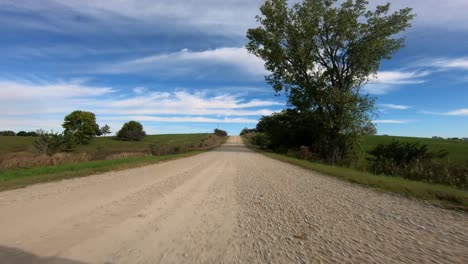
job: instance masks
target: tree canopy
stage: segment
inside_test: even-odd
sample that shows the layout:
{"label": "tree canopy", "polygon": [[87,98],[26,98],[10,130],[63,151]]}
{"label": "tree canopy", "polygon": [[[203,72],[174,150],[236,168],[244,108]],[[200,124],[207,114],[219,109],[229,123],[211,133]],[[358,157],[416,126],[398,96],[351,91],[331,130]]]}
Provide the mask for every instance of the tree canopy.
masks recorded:
{"label": "tree canopy", "polygon": [[323,153],[329,153],[326,159],[335,162],[349,155],[353,146],[371,123],[371,115],[375,100],[367,95],[361,95],[360,89],[379,68],[381,60],[388,59],[404,45],[404,39],[396,35],[410,26],[410,22],[414,16],[408,7],[389,14],[390,4],[379,6],[374,10],[368,10],[366,0],[348,0],[338,4],[338,0],[305,0],[290,7],[287,0],[267,0],[260,8],[262,15],[256,17],[261,26],[247,30],[249,42],[246,47],[251,52],[265,61],[265,68],[272,73],[265,80],[271,84],[276,92],[284,91],[287,95],[289,104],[300,112],[314,112],[317,125],[324,130],[322,141],[329,149]]}
{"label": "tree canopy", "polygon": [[99,127],[96,122],[96,118],[94,113],[85,111],[76,110],[71,113],[65,117],[64,122],[62,126],[65,130],[64,133],[73,135],[76,140],[78,144],[88,144],[92,138],[99,134]]}
{"label": "tree canopy", "polygon": [[121,129],[117,133],[117,139],[121,140],[130,141],[138,141],[142,139],[146,136],[146,132],[143,129],[143,128],[142,124],[136,121],[130,121],[126,123],[125,123]]}

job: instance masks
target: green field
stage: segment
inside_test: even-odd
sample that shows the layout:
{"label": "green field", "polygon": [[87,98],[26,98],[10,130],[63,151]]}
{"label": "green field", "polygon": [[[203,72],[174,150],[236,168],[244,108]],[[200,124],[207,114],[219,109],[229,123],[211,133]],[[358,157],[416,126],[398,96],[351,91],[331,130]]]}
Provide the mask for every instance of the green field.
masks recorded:
{"label": "green field", "polygon": [[427,144],[430,151],[437,151],[444,150],[448,152],[447,158],[451,161],[459,162],[460,161],[468,161],[468,141],[457,141],[441,139],[422,138],[408,137],[381,136],[380,136],[366,136],[365,141],[362,147],[365,152],[370,150],[379,144],[388,144],[395,140],[402,142],[418,142],[421,144]]}
{"label": "green field", "polygon": [[[96,138],[88,145],[78,146],[75,152],[92,152],[98,150],[107,153],[130,152],[141,152],[148,151],[151,145],[185,146],[186,145],[197,144],[210,135],[211,134],[170,134],[166,135],[148,135],[141,141],[136,142],[122,141],[115,140],[111,137],[100,137]],[[33,143],[38,138],[32,137],[22,137],[0,136],[0,155],[8,153],[25,151],[30,152],[34,151]]]}

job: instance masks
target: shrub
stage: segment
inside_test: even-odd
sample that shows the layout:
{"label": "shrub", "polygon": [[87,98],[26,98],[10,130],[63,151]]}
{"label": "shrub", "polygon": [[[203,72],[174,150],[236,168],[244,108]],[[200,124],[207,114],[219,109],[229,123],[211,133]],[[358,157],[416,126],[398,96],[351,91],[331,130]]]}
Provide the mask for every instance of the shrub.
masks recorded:
{"label": "shrub", "polygon": [[255,128],[254,129],[244,128],[240,133],[241,136],[251,133],[253,133],[257,132]]}
{"label": "shrub", "polygon": [[139,141],[143,139],[146,135],[146,133],[143,129],[143,127],[141,123],[135,121],[132,121],[125,123],[122,128],[122,129],[117,132],[117,138],[118,140],[131,141]]}
{"label": "shrub", "polygon": [[39,137],[34,143],[34,148],[41,154],[45,154],[51,156],[57,153],[62,151],[69,152],[73,150],[77,143],[75,138],[72,134],[64,132],[60,134],[51,132],[49,133],[45,132],[40,134],[39,133]]}
{"label": "shrub", "polygon": [[380,144],[369,152],[373,157],[368,159],[370,171],[375,174],[383,174],[391,176],[399,176],[413,180],[424,181],[431,183],[435,183],[452,185],[464,188],[468,188],[468,164],[464,164],[452,163],[441,158],[447,157],[447,151],[429,152],[427,145],[421,145],[418,143],[403,143],[394,141],[387,145]]}
{"label": "shrub", "polygon": [[246,134],[247,139],[253,144],[263,148],[268,148],[270,145],[270,139],[268,135],[264,133],[250,133]]}
{"label": "shrub", "polygon": [[226,137],[228,135],[226,131],[218,129],[215,129],[214,132],[215,135],[222,137]]}
{"label": "shrub", "polygon": [[380,144],[378,145],[368,153],[375,157],[367,159],[370,161],[370,166],[374,173],[394,174],[392,170],[406,167],[410,164],[416,161],[428,161],[437,158],[442,158],[447,156],[448,152],[444,151],[434,152],[430,152],[427,145],[421,145],[417,142],[413,143],[405,143],[394,141],[388,145]]}

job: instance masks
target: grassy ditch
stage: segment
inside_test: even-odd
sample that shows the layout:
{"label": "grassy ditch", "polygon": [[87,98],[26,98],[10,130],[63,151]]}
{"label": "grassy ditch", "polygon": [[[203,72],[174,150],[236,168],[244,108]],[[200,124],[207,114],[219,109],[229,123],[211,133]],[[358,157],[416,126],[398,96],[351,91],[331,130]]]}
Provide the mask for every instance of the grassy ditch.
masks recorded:
{"label": "grassy ditch", "polygon": [[376,175],[348,168],[334,166],[303,160],[285,155],[265,151],[258,148],[243,137],[244,143],[250,148],[252,148],[272,158],[331,176],[351,182],[375,188],[382,190],[400,194],[407,197],[412,197],[424,200],[434,205],[440,206],[449,209],[462,210],[468,212],[468,192],[459,188],[443,185],[433,184],[405,179],[400,177]]}
{"label": "grassy ditch", "polygon": [[[219,139],[216,145],[186,152],[174,154],[160,155],[148,155],[140,157],[129,157],[117,159],[101,160],[96,160],[73,163],[60,164],[52,166],[42,166],[27,168],[20,168],[0,170],[0,191],[25,187],[34,184],[39,183],[86,176],[110,171],[121,170],[143,166],[195,155],[215,148],[226,142],[227,137]],[[166,144],[172,143],[167,140],[163,142]]]}

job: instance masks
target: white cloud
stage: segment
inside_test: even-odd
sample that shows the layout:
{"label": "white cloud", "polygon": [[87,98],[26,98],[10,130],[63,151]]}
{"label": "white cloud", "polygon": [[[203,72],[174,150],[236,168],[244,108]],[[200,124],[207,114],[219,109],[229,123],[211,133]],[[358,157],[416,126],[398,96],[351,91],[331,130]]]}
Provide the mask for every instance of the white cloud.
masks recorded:
{"label": "white cloud", "polygon": [[4,81],[0,81],[0,99],[9,100],[27,99],[44,97],[47,98],[75,98],[99,96],[115,92],[111,87],[94,87],[83,85],[80,81],[68,83],[61,82],[50,84],[49,83],[37,85],[27,82]]}
{"label": "white cloud", "polygon": [[455,116],[468,116],[468,108],[463,108],[465,109],[460,109],[452,111],[445,113],[446,115]]}
{"label": "white cloud", "polygon": [[[18,21],[23,27],[38,28],[51,31],[67,31],[74,30],[74,32],[85,31],[91,32],[95,30],[104,29],[115,32],[127,28],[131,28],[137,31],[142,29],[157,32],[165,31],[169,34],[174,34],[178,32],[193,33],[201,32],[212,35],[219,35],[240,37],[245,35],[246,30],[256,24],[255,17],[259,12],[258,8],[263,0],[201,0],[195,1],[173,0],[127,0],[105,1],[81,0],[55,0],[29,1],[3,0],[0,4],[0,9],[12,10],[20,10],[42,14],[48,19],[44,20],[31,20],[26,17]],[[96,24],[93,28],[76,17],[92,20]],[[128,31],[129,35],[134,32]]]}
{"label": "white cloud", "polygon": [[257,123],[258,121],[257,119],[239,118],[228,118],[230,117],[222,118],[214,118],[195,116],[179,116],[175,117],[159,116],[124,116],[115,118],[110,117],[106,119],[113,120],[123,120],[121,121],[130,120],[147,121],[156,122],[160,122],[181,123],[179,122],[188,123]]}
{"label": "white cloud", "polygon": [[388,119],[386,120],[374,120],[373,123],[378,124],[404,124],[409,123],[409,121],[403,120],[394,120]]}
{"label": "white cloud", "polygon": [[[185,90],[177,90],[165,92],[151,91],[144,89],[133,89],[131,93],[127,93],[107,87],[96,87],[88,86],[82,83],[68,83],[64,82],[47,84],[37,84],[11,81],[0,81],[0,111],[7,114],[0,117],[1,129],[34,129],[38,128],[51,129],[59,129],[64,116],[70,112],[78,109],[94,112],[102,124],[118,120],[126,120],[130,117],[141,118],[140,120],[148,122],[165,122],[174,123],[181,122],[204,123],[257,123],[257,116],[268,115],[284,107],[283,103],[267,100],[251,99],[247,100],[240,95],[229,94],[211,95],[208,91],[189,92]],[[53,122],[56,126],[50,126]]]}
{"label": "white cloud", "polygon": [[369,81],[363,88],[363,92],[378,95],[382,94],[386,94],[396,89],[401,85],[416,84],[420,84],[425,82],[424,77],[428,76],[432,72],[426,71],[379,71],[376,77],[372,77]]}
{"label": "white cloud", "polygon": [[412,107],[407,105],[391,104],[379,104],[380,107],[388,109],[401,110],[406,110]]}
{"label": "white cloud", "polygon": [[385,4],[391,2],[392,9],[394,10],[406,7],[410,7],[413,8],[413,12],[417,15],[413,23],[413,27],[426,27],[437,28],[447,30],[447,29],[454,30],[468,30],[468,19],[466,15],[466,10],[468,10],[468,1],[464,0],[451,0],[447,1],[433,0],[391,0],[393,1],[383,0],[372,0],[370,5]]}
{"label": "white cloud", "polygon": [[468,57],[462,57],[458,58],[438,58],[419,63],[425,66],[429,66],[438,68],[443,69],[453,69],[468,70]]}
{"label": "white cloud", "polygon": [[143,87],[135,87],[133,90],[134,93],[138,94],[142,94],[146,92],[147,92],[147,88]]}
{"label": "white cloud", "polygon": [[220,65],[225,67],[225,70],[229,70],[228,67],[233,67],[240,71],[256,76],[263,76],[269,73],[264,68],[264,61],[251,54],[245,48],[227,47],[212,50],[198,51],[191,51],[184,49],[178,52],[159,54],[121,62],[115,64],[102,66],[96,70],[99,72],[110,73],[148,72],[152,74],[172,75],[184,75],[198,73],[196,74],[201,75],[208,71],[216,70],[219,71]]}
{"label": "white cloud", "polygon": [[458,109],[446,112],[442,112],[424,111],[420,111],[420,113],[424,114],[437,115],[454,116],[468,116],[468,108],[461,108],[463,109]]}

